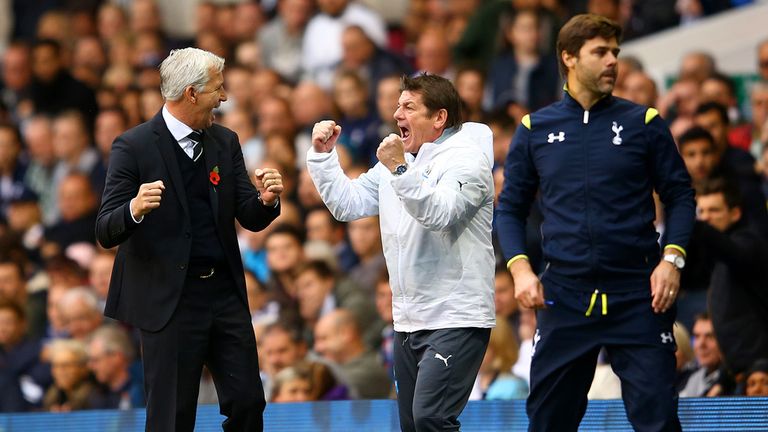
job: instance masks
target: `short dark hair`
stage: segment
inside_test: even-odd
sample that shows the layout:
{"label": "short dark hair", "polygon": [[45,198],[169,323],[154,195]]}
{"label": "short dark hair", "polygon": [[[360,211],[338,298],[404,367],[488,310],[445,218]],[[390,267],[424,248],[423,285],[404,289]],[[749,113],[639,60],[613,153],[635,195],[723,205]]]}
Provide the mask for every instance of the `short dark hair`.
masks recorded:
{"label": "short dark hair", "polygon": [[298,276],[306,272],[312,271],[313,272],[322,279],[335,279],[336,275],[334,271],[331,267],[326,261],[320,260],[311,260],[306,262],[299,264],[294,271],[294,275]]}
{"label": "short dark hair", "polygon": [[430,116],[441,109],[447,110],[447,117],[445,129],[462,125],[462,107],[460,98],[457,91],[452,83],[447,79],[441,76],[424,73],[413,78],[403,75],[401,79],[401,92],[406,91],[414,92],[420,94]]}
{"label": "short dark hair", "polygon": [[562,58],[562,53],[565,52],[573,56],[578,56],[580,50],[586,41],[590,40],[596,37],[601,37],[607,39],[616,38],[617,42],[621,42],[622,33],[622,29],[620,25],[614,21],[602,16],[594,14],[580,14],[571,18],[561,29],[558,35],[557,46],[556,51],[562,76],[567,76],[568,69]]}
{"label": "short dark hair", "polygon": [[711,80],[719,82],[725,85],[729,92],[731,96],[736,96],[736,86],[734,80],[730,77],[720,72],[715,72],[705,79],[707,80]]}
{"label": "short dark hair", "polygon": [[726,180],[723,178],[713,178],[697,183],[696,188],[696,196],[703,196],[717,194],[722,194],[726,205],[730,209],[737,208],[741,208],[741,196],[735,184]]}
{"label": "short dark hair", "polygon": [[303,230],[293,225],[285,223],[281,223],[274,228],[266,237],[265,241],[274,236],[283,234],[292,237],[301,245],[304,243],[305,237]]}
{"label": "short dark hair", "polygon": [[0,121],[0,130],[4,129],[10,131],[14,137],[16,141],[17,146],[21,147],[22,143],[22,136],[18,126],[11,122]]}
{"label": "short dark hair", "polygon": [[291,341],[295,344],[304,343],[304,340],[302,336],[301,330],[297,327],[285,321],[280,320],[266,326],[262,334],[262,337],[274,332],[282,332],[288,335]]}
{"label": "short dark hair", "polygon": [[57,40],[49,38],[40,39],[35,41],[32,48],[34,50],[41,47],[48,47],[52,49],[57,57],[60,57],[62,49],[62,46]]}
{"label": "short dark hair", "polygon": [[715,145],[715,141],[711,134],[705,129],[699,126],[693,126],[685,131],[678,139],[678,147],[681,152],[684,147],[689,143],[693,141],[707,140],[714,151]]}
{"label": "short dark hair", "polygon": [[707,113],[711,111],[716,111],[725,125],[729,125],[730,121],[728,115],[727,108],[721,104],[717,102],[712,101],[700,104],[696,109],[694,115],[696,116],[701,115]]}
{"label": "short dark hair", "polygon": [[0,310],[9,310],[15,314],[18,320],[22,322],[26,322],[26,312],[23,306],[18,302],[10,298],[0,297]]}

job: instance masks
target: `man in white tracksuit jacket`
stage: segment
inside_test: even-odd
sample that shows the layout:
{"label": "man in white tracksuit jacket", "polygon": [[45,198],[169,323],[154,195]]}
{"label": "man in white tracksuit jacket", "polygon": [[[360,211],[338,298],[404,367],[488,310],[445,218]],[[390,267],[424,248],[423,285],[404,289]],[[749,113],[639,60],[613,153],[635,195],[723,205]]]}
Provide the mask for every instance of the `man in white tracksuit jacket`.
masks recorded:
{"label": "man in white tracksuit jacket", "polygon": [[306,155],[308,170],[325,203],[336,218],[343,222],[379,214],[383,246],[393,293],[395,375],[401,428],[405,431],[458,430],[460,425],[457,418],[465,406],[487,346],[490,330],[495,324],[494,293],[494,257],[491,236],[494,192],[492,174],[492,132],[485,124],[461,123],[460,98],[450,81],[435,75],[422,75],[415,78],[403,78],[398,108],[394,114],[401,132],[400,136],[392,134],[384,139],[377,150],[378,164],[355,180],[351,180],[343,173],[334,146],[341,130],[335,122],[328,120],[316,123],[312,136],[313,146]]}

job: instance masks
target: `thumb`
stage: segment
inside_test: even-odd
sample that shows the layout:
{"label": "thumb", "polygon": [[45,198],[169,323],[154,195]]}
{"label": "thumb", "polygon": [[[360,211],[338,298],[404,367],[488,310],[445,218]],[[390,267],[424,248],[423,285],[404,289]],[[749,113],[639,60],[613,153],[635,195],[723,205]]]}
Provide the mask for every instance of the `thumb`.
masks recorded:
{"label": "thumb", "polygon": [[264,171],[261,169],[256,169],[254,173],[256,177],[260,178],[264,175]]}

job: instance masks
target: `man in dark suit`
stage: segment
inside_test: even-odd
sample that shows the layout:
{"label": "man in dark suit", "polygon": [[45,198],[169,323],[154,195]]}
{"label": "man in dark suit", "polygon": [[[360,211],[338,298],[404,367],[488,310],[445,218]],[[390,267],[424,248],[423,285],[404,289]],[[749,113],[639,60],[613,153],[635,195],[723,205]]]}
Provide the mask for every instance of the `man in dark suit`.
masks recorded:
{"label": "man in dark suit", "polygon": [[283,190],[281,175],[274,169],[255,170],[255,188],[244,167],[243,157],[235,132],[213,123],[213,110],[227,98],[223,85],[223,59],[206,51],[190,48],[172,51],[160,66],[161,90],[166,103],[156,117],[124,133],[113,142],[105,190],[96,225],[97,238],[106,249],[119,245],[104,314],[140,328],[147,400],[147,431],[193,431],[199,382],[204,363],[211,371],[216,385],[225,431],[254,431],[263,429],[262,414],[265,404],[254,337],[248,310],[243,269],[235,233],[235,219],[246,229],[257,231],[266,227],[280,212],[278,196]]}

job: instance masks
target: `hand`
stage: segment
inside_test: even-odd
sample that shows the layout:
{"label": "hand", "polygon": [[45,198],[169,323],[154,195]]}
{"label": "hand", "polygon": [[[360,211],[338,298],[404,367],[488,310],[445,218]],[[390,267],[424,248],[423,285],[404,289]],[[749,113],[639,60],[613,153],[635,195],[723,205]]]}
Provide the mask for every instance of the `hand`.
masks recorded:
{"label": "hand", "polygon": [[673,304],[679,291],[680,281],[680,272],[672,263],[662,260],[654,270],[651,276],[651,281],[652,307],[655,313],[662,313],[667,311]]}
{"label": "hand", "polygon": [[140,185],[139,190],[135,198],[132,200],[130,205],[132,214],[135,219],[139,219],[160,206],[162,192],[164,191],[165,187],[162,181],[160,180],[153,182]]}
{"label": "hand", "polygon": [[512,275],[514,283],[515,298],[519,304],[523,307],[532,309],[543,308],[545,304],[543,290],[543,286],[538,278],[532,270],[528,261],[523,258],[514,262],[510,267],[510,271]]}
{"label": "hand", "polygon": [[325,120],[319,122],[314,125],[312,133],[312,144],[315,151],[319,153],[326,153],[331,151],[335,145],[341,132],[341,127],[331,120]]}
{"label": "hand", "polygon": [[404,149],[404,145],[400,136],[393,133],[384,138],[377,149],[376,155],[380,162],[388,168],[390,172],[394,171],[396,167],[405,163]]}
{"label": "hand", "polygon": [[281,174],[275,169],[269,168],[255,170],[256,189],[260,192],[262,203],[266,206],[273,206],[284,189]]}

